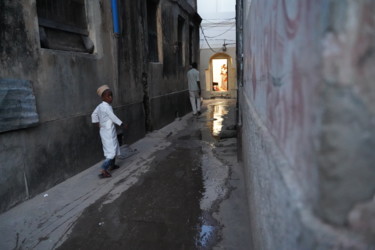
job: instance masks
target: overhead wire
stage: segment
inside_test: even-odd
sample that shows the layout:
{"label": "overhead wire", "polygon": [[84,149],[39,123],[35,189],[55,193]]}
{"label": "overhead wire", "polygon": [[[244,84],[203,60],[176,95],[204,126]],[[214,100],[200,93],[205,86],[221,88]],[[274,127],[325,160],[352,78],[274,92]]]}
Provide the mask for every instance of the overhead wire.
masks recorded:
{"label": "overhead wire", "polygon": [[234,23],[231,27],[222,33],[214,36],[205,36],[208,38],[215,38],[224,34],[228,32],[234,27],[235,27],[235,25]]}
{"label": "overhead wire", "polygon": [[[221,41],[226,40],[224,41],[233,42],[231,44],[235,44],[236,41],[234,40],[226,39],[223,38],[219,39],[208,39],[211,41]],[[203,41],[205,39],[200,39],[200,41]],[[230,44],[229,43],[226,42],[226,44]]]}
{"label": "overhead wire", "polygon": [[207,27],[216,27],[227,26],[235,24],[234,20],[233,22],[228,22],[212,23],[201,23],[202,26]]}
{"label": "overhead wire", "polygon": [[235,18],[232,18],[228,19],[213,19],[216,20],[220,20],[219,22],[215,22],[209,21],[207,20],[214,20],[212,19],[203,19],[201,25],[206,28],[216,28],[226,26],[230,26],[235,25]]}
{"label": "overhead wire", "polygon": [[[215,53],[217,53],[220,51],[215,51],[210,44],[208,40],[220,41],[223,40],[223,39],[212,39],[218,37],[228,32],[235,27],[235,22],[236,18],[234,17],[232,18],[222,19],[202,19],[202,22],[200,26],[201,31],[204,39],[200,39],[200,40],[204,40],[211,51]],[[211,36],[207,36],[206,37],[205,30],[214,29],[218,30],[218,28],[226,28],[222,26],[229,26],[227,25],[231,25],[230,27],[223,32],[217,35]],[[234,41],[235,43],[235,40],[228,39],[224,39],[224,41],[224,44],[226,44],[225,41]],[[220,22],[215,22],[210,20],[220,20]],[[205,26],[205,29],[203,29],[203,26]]]}
{"label": "overhead wire", "polygon": [[200,24],[200,28],[204,37],[205,40],[210,50],[215,53],[218,53],[218,51],[216,51],[212,48],[207,39],[203,29],[201,25]]}
{"label": "overhead wire", "polygon": [[233,17],[231,18],[226,18],[212,19],[202,19],[202,21],[206,21],[211,22],[207,20],[222,20],[220,21],[229,20],[235,20],[236,18],[237,17]]}

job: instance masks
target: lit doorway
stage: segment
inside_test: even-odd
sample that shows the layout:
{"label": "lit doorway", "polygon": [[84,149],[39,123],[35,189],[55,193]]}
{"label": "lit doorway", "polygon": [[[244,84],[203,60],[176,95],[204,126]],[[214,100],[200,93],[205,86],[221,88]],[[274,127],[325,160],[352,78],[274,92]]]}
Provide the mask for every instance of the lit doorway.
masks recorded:
{"label": "lit doorway", "polygon": [[212,59],[212,75],[213,73],[212,80],[213,78],[212,86],[212,90],[215,91],[228,91],[228,59]]}

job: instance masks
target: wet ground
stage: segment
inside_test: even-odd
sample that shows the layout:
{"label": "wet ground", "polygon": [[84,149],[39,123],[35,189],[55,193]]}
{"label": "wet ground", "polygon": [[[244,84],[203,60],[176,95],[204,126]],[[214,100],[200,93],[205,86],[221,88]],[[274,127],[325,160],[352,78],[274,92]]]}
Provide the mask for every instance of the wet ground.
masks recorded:
{"label": "wet ground", "polygon": [[[220,239],[220,224],[212,216],[213,212],[229,192],[226,180],[229,176],[229,168],[220,162],[213,162],[212,157],[206,157],[216,148],[215,143],[219,142],[221,132],[229,128],[234,130],[235,119],[235,102],[231,100],[210,104],[199,118],[192,117],[187,128],[178,134],[168,138],[172,143],[169,147],[157,153],[151,165],[151,170],[142,176],[137,183],[117,198],[114,202],[103,205],[101,199],[87,208],[77,222],[69,237],[58,249],[181,249],[211,249]],[[221,168],[218,172],[217,167]]]}
{"label": "wet ground", "polygon": [[87,209],[77,223],[68,240],[58,249],[195,249],[197,238],[197,228],[201,214],[200,203],[204,189],[202,179],[202,171],[200,165],[200,159],[202,151],[198,143],[194,143],[197,134],[194,130],[192,135],[183,135],[179,138],[169,147],[158,154],[151,165],[151,170],[142,176],[139,181],[110,204],[102,205],[102,201],[98,201]]}
{"label": "wet ground", "polygon": [[[232,100],[206,106],[207,110],[199,117],[192,117],[187,128],[178,134],[170,136],[171,145],[167,148],[158,152],[151,164],[151,170],[142,176],[139,181],[111,203],[103,205],[101,199],[86,209],[75,225],[68,239],[58,249],[184,249],[211,249],[220,239],[220,225],[211,215],[229,190],[225,183],[229,175],[229,168],[218,162],[212,162],[211,157],[206,157],[216,148],[214,144],[219,141],[221,131],[225,130],[225,119],[230,120],[233,129],[234,121],[235,104]],[[220,171],[212,171],[221,166]]]}
{"label": "wet ground", "polygon": [[[151,134],[140,143],[139,154],[119,161],[120,169],[113,171],[113,178],[94,181],[96,173],[96,167],[51,190],[46,193],[2,216],[4,223],[0,227],[0,232],[4,233],[4,241],[0,246],[13,246],[17,249],[63,249],[135,249],[146,250],[171,249],[175,250],[194,249],[249,249],[247,209],[241,168],[237,161],[237,149],[235,123],[235,100],[210,100],[205,102],[201,117],[188,116],[181,119],[181,125],[177,122],[176,128],[167,132]],[[25,212],[21,211],[29,211],[30,216],[19,217],[17,222],[9,217]],[[13,225],[12,231],[8,225]],[[152,151],[151,156],[147,152]]]}

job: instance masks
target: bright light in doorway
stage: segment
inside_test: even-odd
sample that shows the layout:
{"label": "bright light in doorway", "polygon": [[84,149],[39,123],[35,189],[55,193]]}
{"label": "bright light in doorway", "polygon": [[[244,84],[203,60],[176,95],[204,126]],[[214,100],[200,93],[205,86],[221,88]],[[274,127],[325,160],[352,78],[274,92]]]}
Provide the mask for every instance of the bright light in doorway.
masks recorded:
{"label": "bright light in doorway", "polygon": [[213,71],[212,69],[213,77],[212,90],[215,91],[227,91],[228,89],[228,72],[227,68],[228,64],[228,60],[226,59],[213,59],[212,61],[212,65]]}

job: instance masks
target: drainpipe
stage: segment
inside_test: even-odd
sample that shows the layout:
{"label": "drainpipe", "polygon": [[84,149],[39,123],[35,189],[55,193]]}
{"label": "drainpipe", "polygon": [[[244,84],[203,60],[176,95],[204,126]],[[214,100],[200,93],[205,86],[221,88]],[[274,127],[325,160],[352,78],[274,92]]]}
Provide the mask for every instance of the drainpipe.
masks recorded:
{"label": "drainpipe", "polygon": [[118,97],[119,73],[119,58],[118,54],[119,38],[120,31],[119,24],[119,20],[118,9],[117,0],[111,0],[112,19],[113,21],[113,36],[114,34],[113,41],[112,51],[113,57],[113,70],[114,68],[113,77],[113,87],[114,95],[118,98],[115,98],[115,102],[116,102],[120,101]]}
{"label": "drainpipe", "polygon": [[117,0],[111,0],[112,14],[113,24],[113,28],[114,34],[118,36],[120,32],[119,29],[119,24],[118,11]]}
{"label": "drainpipe", "polygon": [[243,132],[242,127],[242,111],[241,102],[243,87],[243,0],[237,0],[236,3],[236,49],[237,71],[237,103],[236,101],[237,113],[236,115],[238,147],[237,156],[238,160],[241,162],[243,158],[242,147],[242,136]]}

